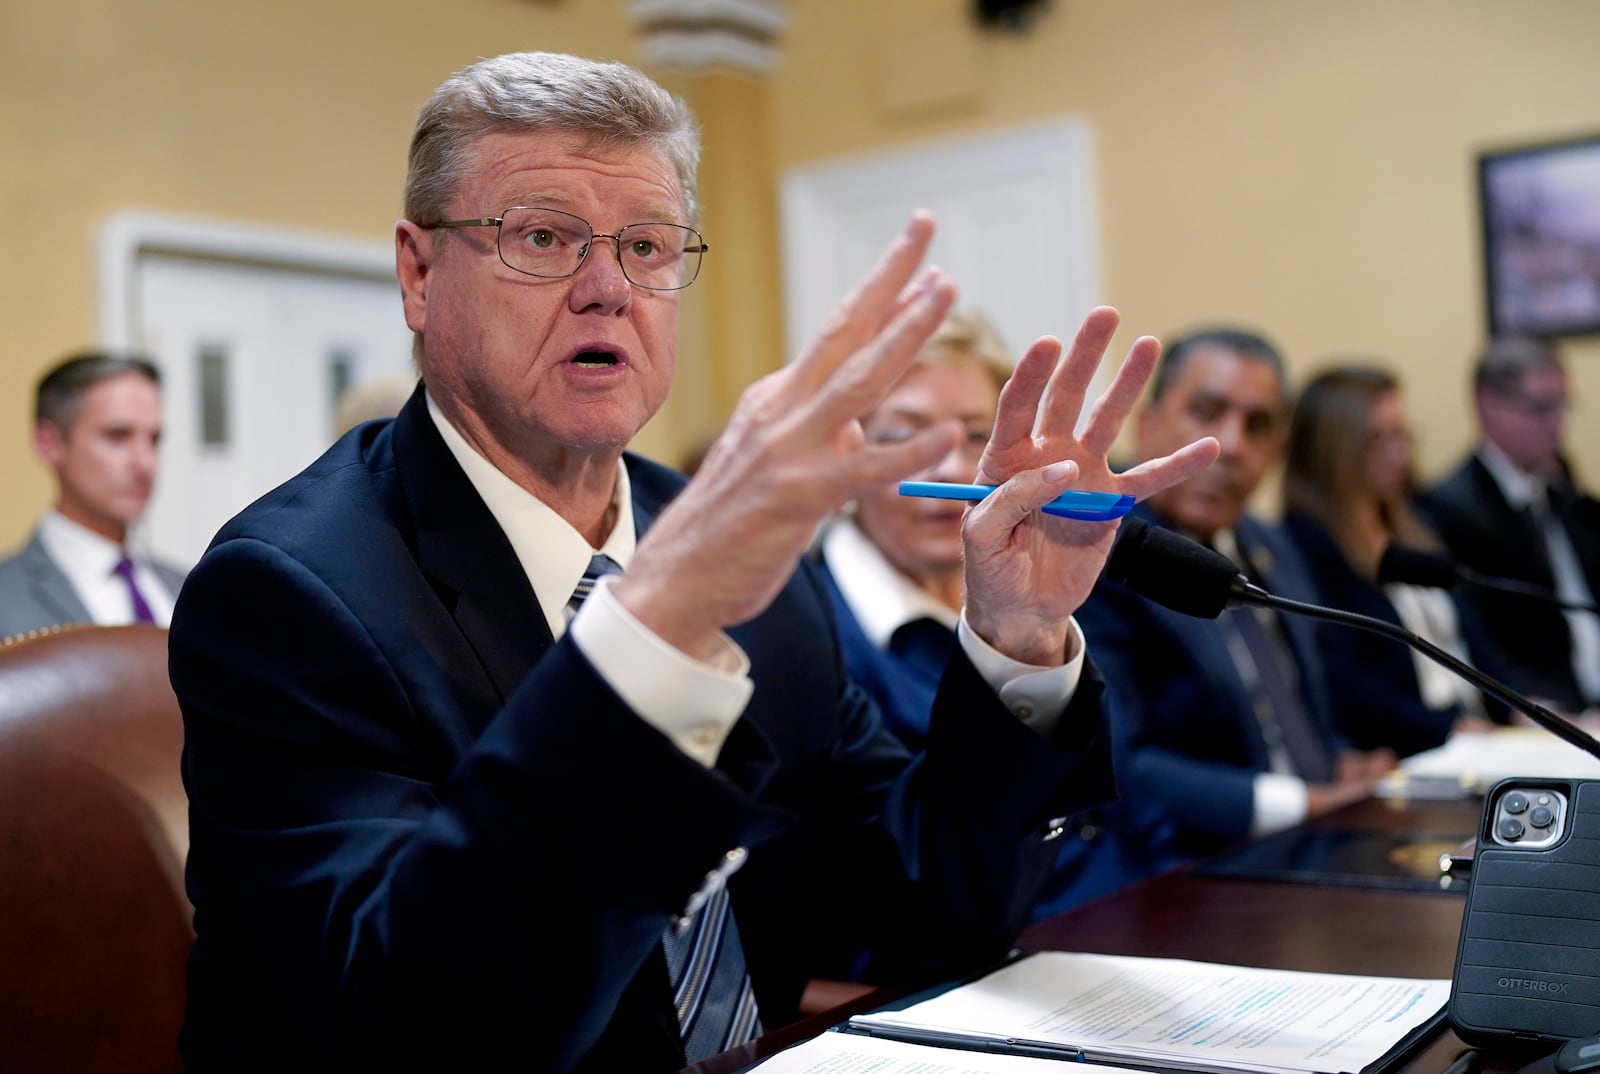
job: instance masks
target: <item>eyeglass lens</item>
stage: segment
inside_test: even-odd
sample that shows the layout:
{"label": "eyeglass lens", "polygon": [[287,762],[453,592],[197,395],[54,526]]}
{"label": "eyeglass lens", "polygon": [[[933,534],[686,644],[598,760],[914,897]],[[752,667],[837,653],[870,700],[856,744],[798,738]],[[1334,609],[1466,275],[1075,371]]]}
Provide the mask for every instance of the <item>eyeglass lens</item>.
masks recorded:
{"label": "eyeglass lens", "polygon": [[[574,215],[552,209],[519,207],[504,211],[499,236],[500,255],[508,266],[531,275],[560,278],[577,272],[596,237],[587,221]],[[653,289],[675,289],[687,286],[697,276],[701,259],[701,239],[693,229],[668,223],[649,222],[623,227],[613,239],[624,276],[637,286]]]}

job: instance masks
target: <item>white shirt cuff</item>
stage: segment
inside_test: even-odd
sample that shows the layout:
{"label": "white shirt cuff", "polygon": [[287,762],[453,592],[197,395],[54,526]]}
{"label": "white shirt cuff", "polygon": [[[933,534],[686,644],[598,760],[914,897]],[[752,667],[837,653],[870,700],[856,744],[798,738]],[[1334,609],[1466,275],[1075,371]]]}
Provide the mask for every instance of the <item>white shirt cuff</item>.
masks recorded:
{"label": "white shirt cuff", "polygon": [[1069,620],[1070,636],[1067,647],[1077,654],[1062,666],[1046,667],[1019,662],[997,651],[971,629],[963,612],[957,628],[957,636],[970,661],[1007,707],[1028,727],[1041,735],[1052,734],[1080,682],[1087,644],[1074,618]]}
{"label": "white shirt cuff", "polygon": [[642,718],[669,737],[684,752],[707,767],[713,766],[725,740],[753,694],[749,658],[726,634],[709,662],[699,662],[660,638],[631,615],[609,591],[612,578],[603,577],[568,626],[575,643],[607,683]]}
{"label": "white shirt cuff", "polygon": [[1261,773],[1256,775],[1253,784],[1253,815],[1250,833],[1252,837],[1261,837],[1300,823],[1307,815],[1307,794],[1305,782],[1298,777],[1277,773]]}

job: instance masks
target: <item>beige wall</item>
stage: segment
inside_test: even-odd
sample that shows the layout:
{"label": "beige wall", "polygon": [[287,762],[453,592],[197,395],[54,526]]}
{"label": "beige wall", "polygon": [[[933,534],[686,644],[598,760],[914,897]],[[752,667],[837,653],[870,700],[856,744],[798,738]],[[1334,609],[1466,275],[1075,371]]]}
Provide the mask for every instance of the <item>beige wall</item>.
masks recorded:
{"label": "beige wall", "polygon": [[268,4],[192,0],[6,0],[0,7],[0,201],[8,247],[0,263],[6,337],[0,352],[0,446],[14,462],[0,469],[0,549],[20,540],[51,493],[49,481],[28,452],[30,392],[39,372],[65,352],[97,340],[92,247],[103,219],[120,209],[161,210],[388,242],[398,216],[407,142],[417,109],[437,84],[465,62],[512,48],[538,47],[632,61],[633,40],[617,3],[587,1],[459,0],[443,5],[412,0],[275,0]]}
{"label": "beige wall", "polygon": [[[1588,0],[1347,0],[1059,0],[1027,34],[968,35],[968,53],[952,55],[948,36],[969,6],[966,0],[809,0],[795,5],[776,124],[781,166],[1047,116],[1078,115],[1092,123],[1098,174],[1104,297],[1125,314],[1119,345],[1142,333],[1171,334],[1204,321],[1234,320],[1257,326],[1278,341],[1298,375],[1340,356],[1383,358],[1402,372],[1428,475],[1449,466],[1470,441],[1465,368],[1484,326],[1473,155],[1480,149],[1600,130],[1600,66],[1592,58],[1600,32],[1600,5]],[[1600,483],[1600,439],[1591,420],[1600,409],[1600,342],[1585,340],[1566,345],[1579,403],[1568,440],[1589,483]],[[977,87],[940,101],[938,81],[921,87],[930,104],[912,109],[917,72],[941,65]],[[1018,220],[1018,241],[1026,241],[1028,221]]]}
{"label": "beige wall", "polygon": [[[1029,35],[980,34],[967,23],[967,0],[792,0],[780,71],[767,85],[735,76],[668,81],[699,109],[707,128],[707,279],[687,295],[681,388],[648,445],[669,458],[718,424],[744,382],[782,359],[771,183],[783,166],[1061,114],[1086,117],[1095,135],[1105,298],[1124,309],[1124,340],[1221,318],[1257,325],[1279,341],[1300,374],[1337,354],[1389,359],[1408,382],[1426,469],[1437,472],[1467,446],[1464,365],[1481,332],[1480,269],[1471,159],[1479,148],[1600,129],[1600,5],[1588,0],[1057,0]],[[404,150],[415,108],[461,62],[510,47],[545,47],[631,60],[635,49],[619,0],[460,0],[444,7],[407,0],[288,0],[247,6],[183,0],[9,0],[0,11],[0,205],[9,224],[0,273],[6,340],[0,351],[0,442],[15,462],[0,469],[0,547],[22,537],[49,488],[27,451],[27,397],[37,372],[62,352],[95,339],[91,245],[100,221],[119,208],[161,209],[386,240],[397,212]],[[1567,347],[1579,401],[1570,441],[1580,469],[1600,484],[1600,438],[1583,427],[1600,403],[1600,343],[1582,340]],[[1027,220],[1017,220],[1017,242],[1030,242]]]}

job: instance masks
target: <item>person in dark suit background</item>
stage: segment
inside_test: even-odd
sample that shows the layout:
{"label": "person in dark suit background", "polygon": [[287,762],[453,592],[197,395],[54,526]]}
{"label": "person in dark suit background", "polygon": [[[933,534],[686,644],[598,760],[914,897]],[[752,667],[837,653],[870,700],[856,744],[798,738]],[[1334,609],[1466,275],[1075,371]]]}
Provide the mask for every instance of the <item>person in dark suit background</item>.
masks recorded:
{"label": "person in dark suit background", "polygon": [[415,335],[422,386],[392,422],[366,423],[223,528],[185,586],[173,624],[170,673],[185,719],[184,773],[192,809],[188,882],[197,926],[183,1048],[190,1071],[365,1066],[443,1069],[515,1062],[536,1071],[669,1071],[790,1018],[807,975],[831,952],[890,944],[966,968],[1005,951],[1055,853],[1056,821],[1113,793],[1099,685],[1071,619],[1114,541],[1114,526],[1049,518],[1036,509],[1069,486],[1148,495],[1210,462],[1216,445],[1201,440],[1132,473],[1113,475],[1104,458],[1155,361],[1155,340],[1137,340],[1082,437],[1073,431],[1086,388],[1118,322],[1113,309],[1093,310],[1069,347],[1045,337],[1028,349],[1003,397],[978,477],[1003,488],[971,512],[965,530],[965,605],[923,753],[911,757],[844,673],[822,584],[801,561],[817,525],[849,497],[923,468],[954,447],[959,430],[943,423],[897,443],[866,443],[858,426],[955,301],[954,283],[922,262],[933,220],[919,213],[802,356],[751,387],[691,482],[624,451],[666,395],[675,362],[678,304],[707,247],[694,227],[697,138],[685,106],[631,68],[539,52],[485,59],[447,79],[419,115],[396,246],[404,314]]}
{"label": "person in dark suit background", "polygon": [[157,475],[162,416],[159,371],[149,360],[136,356],[87,352],[66,358],[41,376],[35,395],[33,440],[36,453],[52,472],[57,491],[54,503],[22,549],[0,563],[0,638],[79,622],[116,625],[143,621],[166,625],[186,571],[136,549],[130,533],[146,509]]}
{"label": "person in dark suit background", "polygon": [[[1516,336],[1489,342],[1473,371],[1473,402],[1479,430],[1479,442],[1465,461],[1421,496],[1420,504],[1457,563],[1484,575],[1520,581],[1576,603],[1593,604],[1600,593],[1600,501],[1579,486],[1561,451],[1570,399],[1566,373],[1555,350],[1548,341]],[[1574,713],[1600,703],[1600,618],[1589,612],[1564,612],[1547,601],[1469,585],[1461,597],[1481,622],[1512,686],[1560,711]]]}
{"label": "person in dark suit background", "polygon": [[[1301,388],[1290,425],[1283,489],[1284,527],[1308,566],[1320,603],[1401,625],[1463,660],[1471,659],[1459,609],[1449,592],[1402,584],[1378,585],[1378,563],[1391,541],[1430,551],[1443,547],[1412,506],[1414,445],[1397,378],[1375,365],[1342,364],[1323,370]],[[1403,757],[1441,744],[1458,726],[1486,728],[1488,709],[1481,692],[1451,672],[1387,637],[1360,629],[1325,629],[1322,655],[1335,702],[1337,725],[1354,746],[1364,749],[1390,748]]]}
{"label": "person in dark suit background", "polygon": [[[1311,621],[1250,608],[1230,609],[1214,620],[1192,618],[1146,600],[1119,584],[1102,579],[1078,614],[1086,639],[1132,729],[1134,744],[1125,793],[1161,802],[1180,825],[1176,843],[1189,853],[1208,853],[1247,835],[1265,835],[1364,796],[1395,761],[1391,751],[1353,751],[1337,731],[1320,653],[1320,629]],[[1247,513],[1247,500],[1281,455],[1287,414],[1284,367],[1277,351],[1261,336],[1231,327],[1194,332],[1169,345],[1153,378],[1149,399],[1135,418],[1134,439],[1138,459],[1156,458],[1193,436],[1213,436],[1222,444],[1219,459],[1201,473],[1140,503],[1134,515],[1174,529],[1224,552],[1270,592],[1293,599],[1314,599],[1312,584],[1292,546],[1277,528]]]}
{"label": "person in dark suit background", "polygon": [[[926,748],[933,703],[955,636],[963,599],[961,527],[967,506],[959,501],[901,496],[895,483],[864,491],[826,526],[816,548],[836,616],[847,672],[880,705],[887,727],[913,751]],[[959,421],[964,433],[956,447],[914,477],[919,480],[972,483],[992,432],[999,396],[1012,371],[1010,356],[994,325],[980,312],[968,310],[950,313],[880,404],[863,416],[863,431],[868,443],[897,443],[940,423]],[[1117,802],[1066,818],[1061,851],[1031,916],[1041,919],[1118,888],[1177,859],[1165,848],[1171,821],[1152,802]],[[1114,755],[1127,748],[1115,739],[1123,724],[1113,717]]]}

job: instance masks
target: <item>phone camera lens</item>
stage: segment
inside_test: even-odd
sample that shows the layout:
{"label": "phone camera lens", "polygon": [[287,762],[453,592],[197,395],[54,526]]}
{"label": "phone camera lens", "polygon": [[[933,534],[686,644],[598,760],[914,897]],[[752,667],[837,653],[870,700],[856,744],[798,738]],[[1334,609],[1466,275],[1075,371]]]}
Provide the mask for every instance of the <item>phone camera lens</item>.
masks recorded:
{"label": "phone camera lens", "polygon": [[1546,806],[1541,805],[1533,808],[1528,815],[1528,823],[1535,828],[1546,828],[1554,821],[1554,812]]}
{"label": "phone camera lens", "polygon": [[1529,805],[1527,797],[1522,792],[1513,792],[1506,795],[1502,802],[1505,811],[1514,814],[1519,814],[1527,810]]}
{"label": "phone camera lens", "polygon": [[1507,841],[1517,841],[1523,836],[1525,829],[1521,821],[1513,817],[1506,817],[1499,821],[1496,828],[1497,833],[1500,838]]}

